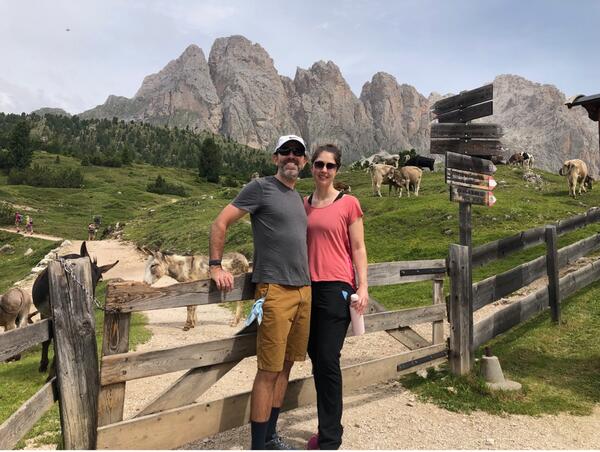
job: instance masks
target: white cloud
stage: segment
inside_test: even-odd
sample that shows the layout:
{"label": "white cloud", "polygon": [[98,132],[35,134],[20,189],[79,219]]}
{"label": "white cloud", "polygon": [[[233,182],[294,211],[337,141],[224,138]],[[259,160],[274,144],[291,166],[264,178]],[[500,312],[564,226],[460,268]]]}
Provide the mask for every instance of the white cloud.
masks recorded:
{"label": "white cloud", "polygon": [[12,98],[9,93],[4,92],[0,92],[0,111],[9,112],[13,112],[13,110],[15,106],[15,104]]}
{"label": "white cloud", "polygon": [[[213,33],[223,28],[225,22],[236,16],[239,12],[238,8],[233,6],[223,5],[219,2],[201,2],[160,1],[156,3],[152,3],[152,9],[157,13],[171,18],[177,25],[180,32],[192,32]],[[144,7],[147,7],[147,3],[143,3]],[[184,27],[183,31],[180,27]]]}

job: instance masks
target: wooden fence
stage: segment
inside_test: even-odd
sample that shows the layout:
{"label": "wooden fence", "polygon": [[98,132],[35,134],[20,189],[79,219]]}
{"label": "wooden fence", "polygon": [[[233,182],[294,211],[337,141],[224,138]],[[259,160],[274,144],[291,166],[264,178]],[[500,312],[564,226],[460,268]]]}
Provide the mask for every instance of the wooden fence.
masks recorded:
{"label": "wooden fence", "polygon": [[[152,288],[144,284],[130,282],[110,284],[107,290],[105,329],[100,381],[98,449],[171,448],[247,423],[250,415],[250,391],[206,403],[188,403],[199,397],[241,360],[256,354],[256,332],[251,332],[227,338],[166,349],[138,352],[127,352],[130,312],[251,299],[255,293],[250,274],[235,277],[234,290],[226,294],[217,291],[211,281],[184,283],[162,288]],[[443,323],[446,313],[443,295],[443,281],[446,271],[446,260],[436,260],[382,263],[369,265],[369,286],[433,280],[433,305],[425,307],[373,313],[365,316],[366,333],[386,331],[412,351],[346,367],[342,370],[344,378],[344,390],[348,391],[447,361],[447,346],[444,340]],[[190,369],[169,388],[160,394],[132,419],[122,421],[126,381]],[[288,410],[315,402],[314,386],[311,377],[290,381],[282,410]],[[428,341],[409,326],[432,322],[432,342]]]}
{"label": "wooden fence", "polygon": [[[560,300],[600,279],[599,263],[595,262],[559,279],[559,270],[587,254],[600,250],[600,232],[557,250],[557,236],[561,235],[600,221],[600,209],[594,208],[585,213],[563,220],[555,224],[531,229],[507,238],[494,241],[474,248],[472,252],[472,266],[482,265],[507,255],[542,243],[546,243],[546,255],[540,257],[478,282],[469,287],[465,276],[471,271],[466,247],[451,244],[449,255],[449,272],[451,289],[449,312],[449,321],[451,326],[449,359],[452,371],[462,375],[471,371],[474,350],[496,336],[545,309],[550,308],[553,322],[560,322]],[[510,294],[543,277],[548,277],[548,284],[542,288],[473,325],[473,312]],[[472,290],[472,306],[468,302],[466,292]]]}
{"label": "wooden fence", "polygon": [[60,412],[64,449],[90,449],[96,446],[96,430],[98,383],[98,363],[95,334],[95,323],[92,299],[85,294],[85,288],[91,288],[91,271],[89,258],[81,258],[66,264],[69,271],[58,261],[49,262],[48,270],[53,321],[45,320],[0,335],[0,360],[4,360],[49,339],[53,334],[56,368],[56,376],[49,381],[0,426],[0,449],[12,449],[29,431],[34,425],[54,404],[58,399]]}

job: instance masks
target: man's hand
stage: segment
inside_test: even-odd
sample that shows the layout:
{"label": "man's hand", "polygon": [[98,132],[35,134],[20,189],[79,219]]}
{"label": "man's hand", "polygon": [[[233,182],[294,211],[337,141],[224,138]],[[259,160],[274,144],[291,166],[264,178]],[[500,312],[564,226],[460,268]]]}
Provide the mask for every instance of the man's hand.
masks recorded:
{"label": "man's hand", "polygon": [[210,266],[210,277],[215,283],[218,289],[224,292],[230,292],[233,287],[233,276],[230,272],[226,271],[220,266]]}

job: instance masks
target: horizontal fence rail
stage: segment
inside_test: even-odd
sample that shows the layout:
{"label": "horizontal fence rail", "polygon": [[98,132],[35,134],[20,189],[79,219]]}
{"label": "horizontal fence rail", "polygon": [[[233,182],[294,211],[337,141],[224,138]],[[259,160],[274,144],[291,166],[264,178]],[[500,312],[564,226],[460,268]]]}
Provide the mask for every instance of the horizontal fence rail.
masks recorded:
{"label": "horizontal fence rail", "polygon": [[[549,308],[548,288],[546,286],[530,294],[519,301],[511,304],[474,325],[473,344],[475,348],[480,346],[494,337],[506,331],[516,325],[532,317],[542,311]],[[560,298],[563,299],[573,294],[577,291],[587,286],[600,279],[600,259],[576,271],[563,276],[559,281]]]}
{"label": "horizontal fence rail", "polygon": [[56,376],[47,383],[33,396],[28,400],[0,426],[0,450],[11,449],[31,430],[36,423],[54,404],[58,399],[56,384]]}
{"label": "horizontal fence rail", "polygon": [[[123,282],[109,283],[106,296],[106,310],[113,313],[142,311],[245,300],[253,299],[255,286],[251,281],[251,273],[235,276],[233,290],[227,293],[220,292],[211,280],[203,280],[157,288],[140,282]],[[406,283],[436,279],[444,276],[446,272],[446,264],[445,259],[405,261],[370,264],[368,268],[368,282],[371,287],[385,285]]]}
{"label": "horizontal fence rail", "polygon": [[3,361],[34,346],[49,339],[51,326],[50,321],[46,319],[23,327],[11,330],[0,335],[0,361]]}
{"label": "horizontal fence rail", "polygon": [[[102,362],[100,382],[102,386],[182,370],[207,366],[236,361],[256,354],[256,333],[252,333],[223,339],[158,350],[115,354],[103,357]],[[443,320],[446,314],[446,306],[441,304],[431,306],[378,313],[364,316],[366,333],[389,330],[400,327]]]}
{"label": "horizontal fence rail", "polygon": [[[98,429],[98,449],[170,449],[248,423],[250,414],[250,392],[245,392],[219,400],[203,403],[196,403],[150,415],[105,426]],[[381,381],[385,381],[421,369],[445,362],[447,358],[446,344],[440,344],[342,368],[344,392],[362,388]],[[312,376],[290,381],[282,408],[282,412],[311,404],[316,401]],[[404,369],[403,364],[412,364]]]}
{"label": "horizontal fence rail", "polygon": [[[522,250],[544,243],[545,239],[545,227],[537,227],[519,233],[512,236],[496,240],[473,248],[472,255],[472,264],[474,267],[483,265],[491,261],[502,258],[512,253]],[[600,208],[593,208],[584,213],[556,222],[558,236],[595,223],[600,222]]]}
{"label": "horizontal fence rail", "polygon": [[[475,311],[519,289],[528,285],[539,278],[546,276],[546,256],[541,256],[529,262],[522,264],[507,271],[493,276],[483,280],[473,285],[473,310]],[[579,258],[599,249],[600,249],[600,233],[594,235],[564,247],[558,250],[558,256],[559,268],[564,267]]]}

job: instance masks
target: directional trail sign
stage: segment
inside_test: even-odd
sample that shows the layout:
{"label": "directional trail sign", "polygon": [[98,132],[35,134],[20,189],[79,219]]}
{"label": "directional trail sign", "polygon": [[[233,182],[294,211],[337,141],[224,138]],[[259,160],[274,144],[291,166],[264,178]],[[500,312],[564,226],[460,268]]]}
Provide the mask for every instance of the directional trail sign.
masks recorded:
{"label": "directional trail sign", "polygon": [[446,154],[446,181],[450,186],[450,200],[463,203],[492,206],[496,200],[491,191],[498,185],[492,175],[496,172],[496,166],[488,160],[450,152]]}

